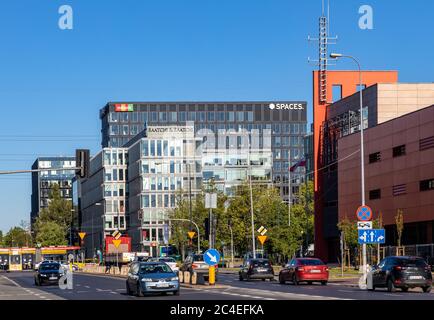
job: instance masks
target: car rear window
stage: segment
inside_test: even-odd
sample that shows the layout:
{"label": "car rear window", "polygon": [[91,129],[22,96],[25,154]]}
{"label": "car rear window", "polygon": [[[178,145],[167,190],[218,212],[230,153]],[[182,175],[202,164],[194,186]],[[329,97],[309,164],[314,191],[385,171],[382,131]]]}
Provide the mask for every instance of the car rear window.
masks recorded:
{"label": "car rear window", "polygon": [[162,262],[176,262],[175,259],[171,258],[160,258],[159,261]]}
{"label": "car rear window", "polygon": [[267,261],[253,261],[252,263],[253,267],[269,267],[270,265],[271,264]]}
{"label": "car rear window", "polygon": [[423,268],[427,266],[427,263],[422,259],[398,259],[398,264],[403,267],[421,267]]}
{"label": "car rear window", "polygon": [[165,264],[144,264],[140,266],[140,273],[172,273],[173,271]]}
{"label": "car rear window", "polygon": [[317,259],[298,259],[299,263],[306,266],[313,266],[324,265],[324,264],[321,260]]}

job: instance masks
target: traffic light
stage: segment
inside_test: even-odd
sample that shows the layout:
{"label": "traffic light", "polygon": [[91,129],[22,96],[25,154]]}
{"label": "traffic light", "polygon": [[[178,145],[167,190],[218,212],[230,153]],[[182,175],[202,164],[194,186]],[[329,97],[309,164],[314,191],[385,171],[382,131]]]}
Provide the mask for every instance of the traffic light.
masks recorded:
{"label": "traffic light", "polygon": [[203,238],[208,239],[209,237],[209,233],[210,229],[209,218],[205,218],[205,237]]}
{"label": "traffic light", "polygon": [[79,149],[77,150],[76,151],[76,167],[79,168],[75,170],[76,174],[77,175],[81,178],[87,178],[89,174],[89,169],[90,153],[88,149]]}

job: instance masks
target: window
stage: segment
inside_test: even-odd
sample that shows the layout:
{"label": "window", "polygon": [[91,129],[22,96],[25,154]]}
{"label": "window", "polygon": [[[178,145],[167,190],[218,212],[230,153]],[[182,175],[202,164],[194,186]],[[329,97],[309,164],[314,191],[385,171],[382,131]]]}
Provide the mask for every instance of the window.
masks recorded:
{"label": "window", "polygon": [[167,122],[167,113],[165,112],[159,112],[159,122]]}
{"label": "window", "polygon": [[237,121],[240,122],[244,121],[244,112],[238,112],[236,113],[237,119]]}
{"label": "window", "polygon": [[151,123],[152,122],[157,122],[158,118],[158,112],[151,112],[151,118],[149,119]]}
{"label": "window", "polygon": [[204,112],[198,112],[198,121],[201,122],[205,122],[206,120],[206,113]]}
{"label": "window", "polygon": [[247,120],[248,122],[252,122],[254,121],[253,118],[254,118],[253,111],[249,111],[248,113],[247,111]]}
{"label": "window", "polygon": [[234,122],[235,118],[235,113],[233,112],[228,112],[227,115],[227,121],[230,122]]}
{"label": "window", "polygon": [[186,121],[186,112],[180,112],[179,115],[179,121]]}
{"label": "window", "polygon": [[148,113],[146,112],[140,112],[140,122],[144,123],[148,122]]}
{"label": "window", "polygon": [[381,161],[381,153],[379,152],[375,152],[377,153],[373,153],[369,155],[369,162],[370,164],[373,163]]}
{"label": "window", "polygon": [[426,180],[420,181],[420,191],[423,191],[434,190],[434,179],[430,179]]}
{"label": "window", "polygon": [[381,189],[377,189],[369,191],[369,199],[371,200],[380,199],[381,197]]}
{"label": "window", "polygon": [[116,112],[110,112],[110,116],[109,121],[112,122],[118,122],[118,113]]}
{"label": "window", "polygon": [[214,122],[215,120],[215,113],[213,112],[208,112],[208,121],[210,122]]}
{"label": "window", "polygon": [[138,113],[136,112],[132,112],[131,115],[131,122],[138,122]]}
{"label": "window", "polygon": [[393,150],[393,157],[397,157],[402,156],[406,154],[406,146],[404,145],[399,145],[401,146],[394,147]]}
{"label": "window", "polygon": [[225,120],[225,112],[221,111],[217,112],[217,121],[222,122],[226,121]]}
{"label": "window", "polygon": [[196,113],[194,112],[188,112],[188,121],[196,121]]}
{"label": "window", "polygon": [[406,194],[406,184],[399,184],[401,185],[397,185],[393,186],[392,190],[393,192],[393,196],[397,196],[401,195]]}
{"label": "window", "polygon": [[419,141],[419,150],[421,151],[426,150],[432,148],[434,148],[434,136],[432,136],[427,138],[421,139]]}
{"label": "window", "polygon": [[170,112],[170,117],[169,121],[172,122],[177,122],[177,113],[175,112]]}
{"label": "window", "polygon": [[127,125],[123,125],[122,128],[122,135],[129,135],[129,126]]}

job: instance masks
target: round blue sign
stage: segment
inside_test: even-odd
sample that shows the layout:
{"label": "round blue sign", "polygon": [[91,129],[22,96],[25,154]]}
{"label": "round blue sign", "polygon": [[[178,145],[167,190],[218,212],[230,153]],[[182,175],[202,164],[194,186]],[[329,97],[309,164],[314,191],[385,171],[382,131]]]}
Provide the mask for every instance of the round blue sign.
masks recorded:
{"label": "round blue sign", "polygon": [[360,206],[357,210],[357,217],[359,221],[370,221],[372,218],[372,211],[370,207],[366,206]]}
{"label": "round blue sign", "polygon": [[213,266],[217,265],[220,260],[220,253],[215,249],[208,249],[204,254],[204,259],[205,263],[211,266]]}

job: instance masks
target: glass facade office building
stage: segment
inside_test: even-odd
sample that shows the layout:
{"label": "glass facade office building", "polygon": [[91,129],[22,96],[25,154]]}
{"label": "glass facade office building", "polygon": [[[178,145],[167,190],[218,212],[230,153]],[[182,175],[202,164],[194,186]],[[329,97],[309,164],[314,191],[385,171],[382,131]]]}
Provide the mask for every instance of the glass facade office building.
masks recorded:
{"label": "glass facade office building", "polygon": [[43,169],[39,172],[33,172],[32,177],[31,213],[31,223],[33,223],[39,215],[40,211],[48,206],[50,191],[54,184],[59,185],[61,197],[72,201],[72,181],[75,176],[75,169],[68,169],[76,167],[75,157],[41,157],[36,159],[32,166],[32,170],[39,169]]}
{"label": "glass facade office building", "polygon": [[[200,136],[201,131],[206,130],[217,134],[219,130],[239,132],[245,130],[249,133],[256,129],[261,136],[269,129],[271,133],[271,150],[273,158],[272,179],[273,185],[280,188],[281,195],[284,200],[288,199],[289,167],[294,164],[304,156],[304,137],[306,133],[307,113],[307,103],[302,101],[273,101],[251,102],[220,102],[110,102],[99,112],[102,123],[102,147],[119,147],[123,146],[147,126],[185,125],[187,121],[193,121],[196,135]],[[304,167],[299,167],[291,175],[293,182],[291,200],[296,201],[298,184],[304,181]]]}
{"label": "glass facade office building", "polygon": [[165,240],[164,229],[169,230],[168,210],[177,206],[177,196],[182,189],[184,197],[188,197],[190,189],[192,197],[201,192],[202,180],[201,157],[195,153],[198,139],[194,137],[194,126],[147,127],[147,137],[134,142],[129,148],[128,181],[129,195],[128,199],[129,233],[132,239],[132,250],[149,252],[151,256],[158,256],[160,248],[167,244],[168,236]]}

